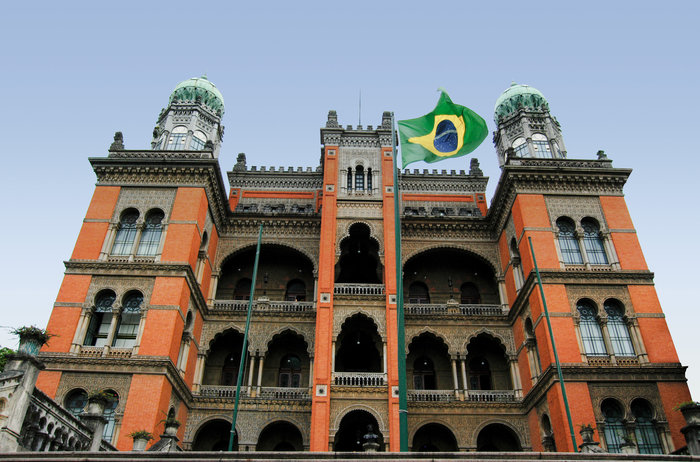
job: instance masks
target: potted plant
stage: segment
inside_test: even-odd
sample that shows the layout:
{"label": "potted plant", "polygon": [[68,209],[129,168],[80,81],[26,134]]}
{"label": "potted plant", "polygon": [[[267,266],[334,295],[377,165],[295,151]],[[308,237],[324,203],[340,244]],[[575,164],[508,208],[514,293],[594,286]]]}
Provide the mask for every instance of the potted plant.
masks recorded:
{"label": "potted plant", "polygon": [[149,432],[145,430],[139,430],[131,433],[127,435],[133,439],[133,446],[132,451],[141,451],[145,450],[145,448],[148,442],[153,439],[153,435]]}
{"label": "potted plant", "polygon": [[107,405],[115,399],[114,395],[104,390],[96,392],[94,392],[88,395],[88,413],[93,414],[102,415]]}
{"label": "potted plant", "polygon": [[582,424],[580,427],[580,433],[582,437],[583,442],[585,443],[589,443],[593,442],[593,436],[595,429],[591,424]]}
{"label": "potted plant", "polygon": [[690,401],[679,403],[674,409],[680,410],[684,417],[688,425],[700,425],[700,402]]}
{"label": "potted plant", "polygon": [[19,336],[19,344],[18,353],[23,353],[31,355],[36,355],[44,344],[47,344],[49,340],[53,335],[48,333],[46,330],[32,325],[33,326],[25,326],[17,328],[11,331],[12,334]]}
{"label": "potted plant", "polygon": [[181,422],[176,419],[172,417],[169,417],[160,421],[165,425],[165,432],[164,430],[165,435],[171,436],[175,436],[179,427],[181,426]]}

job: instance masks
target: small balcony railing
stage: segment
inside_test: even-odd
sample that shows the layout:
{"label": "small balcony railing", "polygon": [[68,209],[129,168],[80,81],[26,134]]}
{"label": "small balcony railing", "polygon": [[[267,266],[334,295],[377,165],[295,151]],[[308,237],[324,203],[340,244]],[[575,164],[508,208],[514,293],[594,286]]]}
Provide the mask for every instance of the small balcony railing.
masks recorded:
{"label": "small balcony railing", "polygon": [[307,400],[311,399],[309,389],[307,388],[277,387],[262,387],[258,397],[262,399],[298,400]]}
{"label": "small balcony railing", "polygon": [[334,287],[334,295],[348,295],[371,296],[381,296],[385,294],[385,288],[384,284],[373,284],[351,283],[336,283]]}
{"label": "small balcony railing", "polygon": [[465,392],[466,396],[466,401],[477,402],[514,402],[518,401],[515,391],[511,390],[468,390]]}
{"label": "small balcony railing", "polygon": [[[258,300],[253,302],[253,311],[288,313],[310,312],[314,311],[314,302],[284,301],[264,301]],[[246,312],[248,307],[248,300],[215,300],[211,311],[220,312]]]}
{"label": "small balcony railing", "polygon": [[[241,386],[241,398],[252,399],[307,400],[311,399],[310,393],[308,388],[276,387],[262,387],[259,392],[256,392],[256,387],[252,387],[250,395],[247,390],[247,386]],[[236,395],[236,386],[201,385],[199,394],[203,397],[211,398],[234,399]]]}
{"label": "small balcony railing", "polygon": [[[200,395],[204,397],[213,398],[226,398],[231,399],[235,398],[236,394],[236,386],[204,385],[200,386]],[[245,397],[247,395],[246,391],[246,387],[241,387],[241,397]]]}
{"label": "small balcony railing", "polygon": [[386,386],[387,382],[385,373],[355,372],[333,372],[333,384],[338,386],[361,387],[379,387]]}
{"label": "small balcony railing", "polygon": [[411,402],[452,402],[456,399],[454,390],[407,390],[407,399]]}
{"label": "small balcony railing", "polygon": [[505,314],[500,305],[482,304],[424,304],[405,304],[405,313],[411,315],[446,315],[469,316],[504,316]]}

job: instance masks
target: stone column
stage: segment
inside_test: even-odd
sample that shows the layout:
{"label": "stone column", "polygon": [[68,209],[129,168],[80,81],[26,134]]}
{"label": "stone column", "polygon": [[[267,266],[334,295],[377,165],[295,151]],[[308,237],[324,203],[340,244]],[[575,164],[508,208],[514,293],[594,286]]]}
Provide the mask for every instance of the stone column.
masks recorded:
{"label": "stone column", "polygon": [[505,278],[498,278],[498,291],[502,309],[507,310],[509,309],[509,305],[507,295],[506,287]]}
{"label": "stone column", "polygon": [[382,343],[383,347],[382,351],[383,361],[383,372],[386,377],[387,371],[387,343],[384,339]]}
{"label": "stone column", "polygon": [[135,342],[133,349],[133,353],[134,355],[138,354],[140,343],[142,339],[145,327],[147,312],[147,310],[142,309],[140,312],[140,318],[139,325]]}
{"label": "stone column", "polygon": [[628,326],[632,341],[636,352],[641,363],[649,363],[648,355],[646,351],[636,319],[628,320]]}
{"label": "stone column", "polygon": [[605,251],[607,255],[612,268],[617,270],[621,269],[620,262],[613,243],[609,232],[601,233]]}
{"label": "stone column", "polygon": [[80,420],[92,431],[92,437],[89,449],[89,451],[94,452],[99,451],[100,445],[101,445],[104,428],[108,420],[103,416],[106,403],[99,401],[89,401],[88,406],[88,411],[80,416]]}
{"label": "stone column", "polygon": [[84,339],[84,334],[83,332],[86,327],[86,319],[88,323],[90,317],[88,308],[83,308],[81,312],[77,327],[74,336],[71,346],[70,351],[72,353],[79,353],[81,344],[81,339]]}
{"label": "stone column", "polygon": [[252,384],[253,376],[255,368],[255,363],[259,361],[259,357],[256,353],[256,355],[252,356],[249,357],[248,366],[248,375],[247,392],[250,397],[252,389]]}
{"label": "stone column", "polygon": [[603,337],[604,342],[608,353],[610,358],[611,364],[616,365],[616,361],[613,347],[610,338],[609,331],[607,325],[607,318],[602,318],[599,320]]}
{"label": "stone column", "polygon": [[116,234],[117,227],[117,223],[110,223],[108,231],[104,241],[103,247],[100,253],[99,260],[106,260],[109,255],[114,238]]}
{"label": "stone column", "polygon": [[451,362],[451,364],[453,380],[453,386],[456,398],[459,398],[459,385],[457,375],[456,359],[452,357]]}
{"label": "stone column", "polygon": [[143,229],[145,225],[144,222],[141,222],[136,225],[136,232],[134,240],[129,256],[129,261],[133,263],[141,238]]}
{"label": "stone column", "polygon": [[108,335],[106,339],[105,345],[103,351],[102,356],[107,356],[111,348],[115,335],[120,317],[121,307],[119,303],[114,303],[112,310],[112,316]]}
{"label": "stone column", "polygon": [[313,356],[310,357],[309,374],[309,388],[312,389],[313,385],[314,362],[314,360]]}
{"label": "stone column", "polygon": [[335,367],[336,347],[336,342],[334,339],[332,342],[332,347],[331,351],[332,357],[332,366],[331,371],[334,372],[336,371]]}
{"label": "stone column", "polygon": [[460,363],[461,375],[463,386],[463,391],[465,398],[467,397],[468,393],[468,384],[466,372],[466,359],[467,358],[464,357],[460,358]]}
{"label": "stone column", "polygon": [[210,308],[213,306],[216,295],[216,293],[218,285],[219,274],[218,273],[216,274],[212,274],[211,279],[211,283],[207,303]]}
{"label": "stone column", "polygon": [[514,356],[509,359],[510,372],[513,388],[516,398],[522,398],[522,387],[519,372],[517,368],[517,361]]}
{"label": "stone column", "polygon": [[575,230],[575,237],[579,248],[581,253],[582,259],[586,269],[591,270],[591,265],[589,260],[587,254],[585,247],[583,234]]}
{"label": "stone column", "polygon": [[193,384],[193,393],[198,393],[201,388],[204,370],[205,358],[205,354],[199,353],[197,357],[197,360],[195,368]]}
{"label": "stone column", "polygon": [[32,355],[25,353],[16,353],[8,356],[8,361],[5,366],[4,372],[19,371],[23,373],[13,390],[4,390],[12,393],[6,404],[3,412],[7,417],[0,429],[0,452],[17,452],[20,447],[21,432],[26,415],[30,405],[39,371],[45,366]]}
{"label": "stone column", "polygon": [[264,360],[264,356],[260,354],[258,364],[257,386],[257,396],[259,396],[261,391],[261,385],[263,372]]}

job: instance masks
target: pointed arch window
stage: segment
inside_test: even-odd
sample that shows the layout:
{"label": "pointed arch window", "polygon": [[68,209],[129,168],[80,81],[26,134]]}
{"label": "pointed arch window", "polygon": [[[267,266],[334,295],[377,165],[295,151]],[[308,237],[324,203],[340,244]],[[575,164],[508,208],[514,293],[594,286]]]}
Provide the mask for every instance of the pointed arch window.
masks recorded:
{"label": "pointed arch window", "polygon": [[414,389],[421,390],[436,390],[436,384],[435,371],[433,361],[429,358],[425,356],[422,356],[415,359],[413,366],[413,382]]}
{"label": "pointed arch window", "polygon": [[563,260],[565,264],[583,264],[583,261],[580,249],[575,233],[575,226],[573,221],[567,217],[561,217],[557,219],[556,223],[558,230],[558,240]]}
{"label": "pointed arch window", "polygon": [[489,362],[483,357],[478,356],[472,359],[469,363],[469,388],[475,390],[492,390],[492,385],[491,374]]}
{"label": "pointed arch window", "polygon": [[134,347],[139,326],[141,315],[141,308],[143,301],[143,295],[138,291],[131,291],[124,296],[122,311],[120,315],[117,329],[112,346],[119,348],[129,348]]}
{"label": "pointed arch window", "polygon": [[480,304],[481,300],[479,291],[475,284],[470,282],[467,282],[461,285],[460,292],[461,293],[460,302],[462,304]]}
{"label": "pointed arch window", "polygon": [[280,362],[278,385],[280,387],[288,387],[297,388],[301,386],[301,362],[298,356],[289,354],[283,357]]}
{"label": "pointed arch window", "polygon": [[608,260],[600,233],[600,227],[597,221],[592,218],[585,218],[580,222],[584,232],[583,240],[588,260],[591,264],[598,265],[608,265]]}
{"label": "pointed arch window", "polygon": [[429,290],[427,285],[421,282],[414,282],[410,284],[408,294],[409,303],[430,303],[430,299]]}
{"label": "pointed arch window", "polygon": [[184,126],[178,126],[173,128],[167,143],[166,150],[180,150],[184,149],[184,147],[187,135],[187,128]]}
{"label": "pointed arch window", "polygon": [[121,216],[114,242],[112,247],[111,254],[120,256],[131,254],[137,232],[137,221],[139,217],[139,213],[135,208],[130,208],[123,211]]}
{"label": "pointed arch window", "polygon": [[623,421],[624,411],[621,405],[615,399],[609,398],[603,401],[601,405],[601,410],[605,421],[604,435],[608,452],[613,453],[621,453],[622,436],[626,436],[626,430]]}
{"label": "pointed arch window", "polygon": [[596,318],[597,310],[594,304],[588,300],[580,300],[577,305],[577,309],[580,315],[580,319],[579,326],[585,354],[589,356],[607,356],[607,353],[601,328]]}
{"label": "pointed arch window", "polygon": [[306,301],[306,287],[303,281],[296,279],[288,283],[285,295],[285,300],[290,301]]}
{"label": "pointed arch window", "polygon": [[638,448],[640,454],[662,454],[663,450],[658,433],[653,421],[653,409],[649,402],[643,399],[639,398],[633,401],[631,405],[631,410],[635,420],[635,435]]}
{"label": "pointed arch window", "polygon": [[362,165],[358,165],[355,170],[355,189],[359,191],[364,190],[365,186],[364,169]]}
{"label": "pointed arch window", "polygon": [[86,336],[83,344],[86,346],[105,346],[110,329],[113,313],[113,305],[117,295],[111,290],[107,289],[100,292],[95,299],[95,306],[88,327]]}
{"label": "pointed arch window", "polygon": [[145,226],[142,233],[137,252],[137,255],[142,256],[151,256],[156,255],[161,238],[163,225],[164,213],[161,209],[153,209],[147,213],[145,221]]}
{"label": "pointed arch window", "polygon": [[628,327],[624,319],[624,309],[621,303],[614,299],[609,299],[604,304],[604,309],[607,314],[608,320],[607,324],[614,355],[619,356],[636,356],[631,338]]}
{"label": "pointed arch window", "polygon": [[221,376],[221,385],[228,386],[236,385],[238,376],[240,356],[232,353],[225,358]]}

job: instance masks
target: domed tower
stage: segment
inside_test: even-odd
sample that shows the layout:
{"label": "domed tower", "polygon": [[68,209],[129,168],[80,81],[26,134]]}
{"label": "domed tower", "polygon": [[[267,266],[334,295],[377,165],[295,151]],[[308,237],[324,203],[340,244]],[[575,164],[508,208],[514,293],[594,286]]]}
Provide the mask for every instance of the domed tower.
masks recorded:
{"label": "domed tower", "polygon": [[170,96],[168,107],[161,112],[156,126],[153,133],[152,148],[156,150],[212,150],[214,158],[218,157],[224,129],[220,122],[224,112],[224,100],[220,91],[205,77],[207,76],[189,78],[177,85]]}
{"label": "domed tower", "polygon": [[499,155],[499,165],[503,166],[509,157],[554,158],[566,158],[566,151],[559,123],[550,113],[548,103],[540,91],[528,85],[512,83],[510,87],[504,91],[496,101],[494,112],[494,120],[497,126],[497,130],[494,134],[493,141]]}

